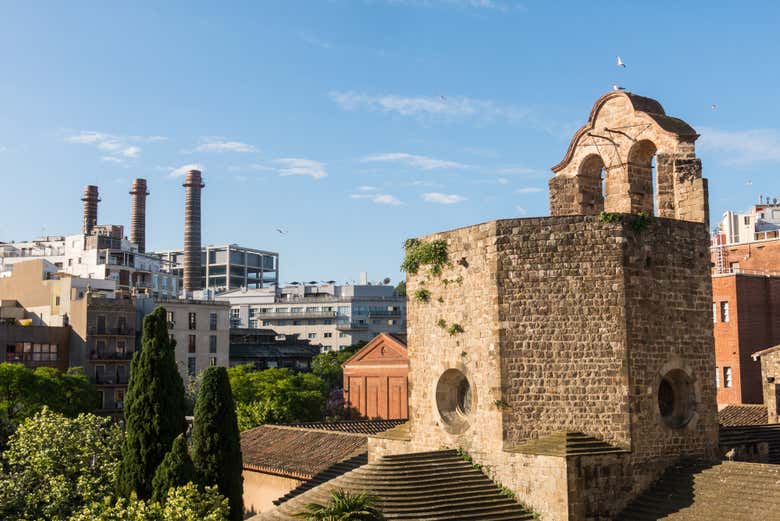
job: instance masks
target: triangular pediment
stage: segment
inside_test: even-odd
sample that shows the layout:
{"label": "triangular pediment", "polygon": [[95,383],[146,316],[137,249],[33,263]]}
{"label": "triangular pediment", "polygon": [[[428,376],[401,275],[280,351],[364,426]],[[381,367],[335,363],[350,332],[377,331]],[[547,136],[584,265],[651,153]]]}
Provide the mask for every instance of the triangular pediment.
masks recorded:
{"label": "triangular pediment", "polygon": [[373,363],[385,361],[408,362],[408,354],[406,346],[403,342],[389,334],[381,333],[373,339],[350,358],[344,362],[343,366],[354,365],[358,365],[366,363]]}

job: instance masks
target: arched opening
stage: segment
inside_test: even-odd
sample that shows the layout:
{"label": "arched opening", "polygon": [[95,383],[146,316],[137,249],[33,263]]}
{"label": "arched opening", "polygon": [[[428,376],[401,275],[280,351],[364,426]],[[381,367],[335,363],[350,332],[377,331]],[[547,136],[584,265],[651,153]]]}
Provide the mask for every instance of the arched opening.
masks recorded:
{"label": "arched opening", "polygon": [[587,157],[581,162],[578,173],[579,181],[579,187],[583,212],[585,214],[597,214],[605,210],[606,188],[606,172],[604,162],[600,156],[594,154]]}
{"label": "arched opening", "polygon": [[657,204],[658,190],[657,177],[655,173],[655,157],[657,149],[654,143],[648,140],[644,140],[634,143],[628,154],[628,176],[629,196],[631,204],[631,213],[645,212],[651,215],[657,215]]}
{"label": "arched opening", "polygon": [[448,431],[459,434],[469,428],[470,424],[469,418],[471,414],[473,398],[471,385],[463,372],[457,369],[448,369],[441,375],[436,388],[436,403],[438,411]]}
{"label": "arched opening", "polygon": [[674,369],[665,374],[658,387],[657,397],[660,415],[666,425],[672,428],[683,428],[690,422],[695,412],[695,393],[693,383],[687,373],[680,369]]}

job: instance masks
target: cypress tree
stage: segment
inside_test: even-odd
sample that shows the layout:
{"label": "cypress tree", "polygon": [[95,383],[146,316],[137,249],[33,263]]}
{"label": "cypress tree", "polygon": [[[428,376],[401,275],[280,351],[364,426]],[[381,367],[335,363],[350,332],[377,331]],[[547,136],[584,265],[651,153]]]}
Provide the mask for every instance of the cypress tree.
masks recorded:
{"label": "cypress tree", "polygon": [[187,441],[182,433],[174,440],[172,448],[166,455],[162,462],[157,469],[152,482],[153,490],[152,499],[161,502],[165,500],[169,489],[172,488],[182,486],[194,480],[194,467],[188,452]]}
{"label": "cypress tree", "polygon": [[173,444],[174,438],[186,431],[184,387],[175,362],[174,342],[169,338],[165,308],[158,307],[145,318],[143,324],[142,349],[134,354],[131,364],[131,373],[124,408],[126,432],[122,453],[122,460],[117,479],[117,494],[127,497],[134,491],[140,499],[149,499],[152,494],[152,480],[156,470]]}
{"label": "cypress tree", "polygon": [[192,436],[192,460],[195,466],[197,478],[201,486],[217,485],[219,492],[229,500],[231,520],[239,521],[243,519],[242,459],[238,426],[227,370],[223,367],[210,367],[204,372],[199,394],[195,406]]}

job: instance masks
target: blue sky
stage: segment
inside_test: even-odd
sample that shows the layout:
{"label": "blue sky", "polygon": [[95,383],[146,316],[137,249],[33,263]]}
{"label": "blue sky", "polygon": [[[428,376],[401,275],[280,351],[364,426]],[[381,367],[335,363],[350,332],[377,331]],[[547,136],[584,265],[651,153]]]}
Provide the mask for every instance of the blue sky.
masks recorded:
{"label": "blue sky", "polygon": [[[280,252],[283,280],[355,280],[364,269],[372,280],[400,278],[401,244],[409,237],[497,218],[546,215],[548,169],[562,158],[572,133],[584,122],[594,101],[614,83],[659,100],[669,114],[685,119],[702,134],[697,146],[709,183],[713,222],[726,209],[745,209],[763,193],[779,197],[776,174],[780,161],[778,78],[780,10],[776,3],[658,2],[516,2],[512,0],[290,0],[257,2],[35,2],[0,2],[0,178],[2,182],[1,240],[23,240],[42,234],[75,234],[80,228],[80,192],[84,183],[101,186],[100,223],[128,223],[131,179],[149,180],[147,243],[151,249],[179,247],[182,241],[183,190],[178,172],[187,165],[200,165],[205,172],[203,243],[236,243]],[[625,70],[615,66],[616,54],[629,65]]]}

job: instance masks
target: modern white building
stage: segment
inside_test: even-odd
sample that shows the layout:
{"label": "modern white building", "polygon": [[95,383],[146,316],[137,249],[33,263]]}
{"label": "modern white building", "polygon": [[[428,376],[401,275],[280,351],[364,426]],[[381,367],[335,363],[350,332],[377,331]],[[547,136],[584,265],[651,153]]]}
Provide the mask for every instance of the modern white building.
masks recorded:
{"label": "modern white building", "polygon": [[0,244],[0,275],[10,273],[15,263],[36,259],[43,259],[54,265],[58,271],[82,278],[115,281],[117,289],[126,290],[136,294],[148,294],[156,296],[174,296],[178,294],[179,285],[176,277],[164,268],[164,261],[156,255],[140,253],[135,245],[125,238],[123,226],[115,225],[95,225],[89,234],[83,234],[64,236],[47,236],[31,241]]}
{"label": "modern white building", "polygon": [[[215,293],[219,293],[244,287],[252,289],[278,285],[279,279],[278,263],[279,259],[278,253],[244,247],[234,244],[206,246],[202,248],[201,259],[201,288]],[[177,278],[180,286],[182,282],[184,255],[182,250],[163,250],[156,252]]]}
{"label": "modern white building", "polygon": [[725,212],[719,225],[719,230],[721,237],[722,245],[738,244],[778,238],[780,234],[780,204],[776,197],[770,200],[767,196],[765,203],[762,195],[759,204],[754,206],[745,213],[741,213],[729,211]]}
{"label": "modern white building", "polygon": [[345,284],[326,283],[322,284],[295,284],[279,288],[238,289],[221,294],[219,298],[231,302],[231,325],[235,328],[270,328],[282,335],[298,334],[298,338],[320,346],[321,351],[339,351],[360,341],[368,342],[380,332],[402,334],[406,333],[406,298],[396,294],[393,286],[380,284]]}

